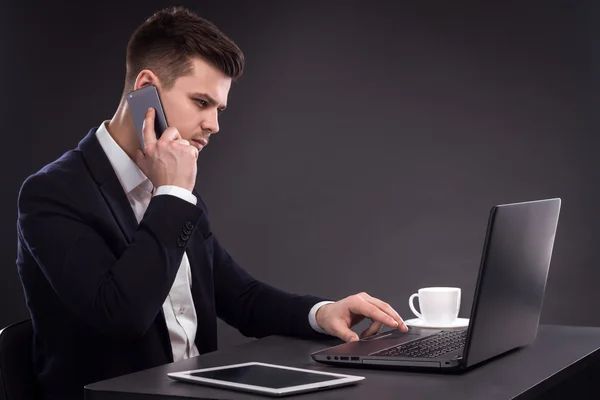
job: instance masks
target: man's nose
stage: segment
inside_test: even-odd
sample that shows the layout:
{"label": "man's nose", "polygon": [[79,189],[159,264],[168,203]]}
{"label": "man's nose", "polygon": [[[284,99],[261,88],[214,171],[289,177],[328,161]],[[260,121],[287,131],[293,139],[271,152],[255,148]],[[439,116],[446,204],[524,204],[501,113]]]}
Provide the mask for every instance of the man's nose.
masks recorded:
{"label": "man's nose", "polygon": [[201,128],[202,126],[203,131],[207,131],[213,134],[217,133],[219,130],[218,115],[218,111],[215,109],[214,111],[210,113],[210,114],[203,122]]}

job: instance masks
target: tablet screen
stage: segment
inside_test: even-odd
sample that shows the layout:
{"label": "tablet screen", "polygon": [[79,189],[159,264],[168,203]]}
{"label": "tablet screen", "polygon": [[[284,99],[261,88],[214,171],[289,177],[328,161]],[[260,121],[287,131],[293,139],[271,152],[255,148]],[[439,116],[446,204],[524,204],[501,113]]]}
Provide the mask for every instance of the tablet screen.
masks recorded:
{"label": "tablet screen", "polygon": [[250,365],[223,369],[191,373],[190,376],[200,377],[237,383],[271,388],[276,389],[292,386],[303,385],[340,379],[340,377],[276,368],[259,365]]}

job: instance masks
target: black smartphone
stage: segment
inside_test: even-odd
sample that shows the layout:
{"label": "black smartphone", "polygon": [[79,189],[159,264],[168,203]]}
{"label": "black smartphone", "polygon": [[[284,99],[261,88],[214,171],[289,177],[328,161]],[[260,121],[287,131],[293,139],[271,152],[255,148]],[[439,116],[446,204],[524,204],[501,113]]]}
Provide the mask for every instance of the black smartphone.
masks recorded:
{"label": "black smartphone", "polygon": [[129,92],[126,97],[133,119],[140,142],[142,151],[144,150],[143,128],[143,124],[148,108],[155,108],[155,122],[154,127],[157,139],[161,136],[163,132],[167,129],[168,125],[167,121],[158,92],[156,87],[151,84],[140,89]]}

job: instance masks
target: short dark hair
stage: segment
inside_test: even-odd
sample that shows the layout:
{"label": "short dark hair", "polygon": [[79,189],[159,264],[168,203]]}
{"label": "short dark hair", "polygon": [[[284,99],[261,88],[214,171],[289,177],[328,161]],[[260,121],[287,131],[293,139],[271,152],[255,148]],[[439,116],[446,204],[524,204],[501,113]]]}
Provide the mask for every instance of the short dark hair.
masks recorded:
{"label": "short dark hair", "polygon": [[200,17],[195,13],[183,7],[172,7],[156,12],[134,31],[127,45],[125,92],[133,90],[135,80],[140,71],[147,68],[153,71],[159,78],[165,90],[171,88],[179,77],[189,74],[193,70],[192,57],[199,57],[220,70],[234,81],[242,75],[244,66],[244,55],[238,46],[218,29],[214,24]]}

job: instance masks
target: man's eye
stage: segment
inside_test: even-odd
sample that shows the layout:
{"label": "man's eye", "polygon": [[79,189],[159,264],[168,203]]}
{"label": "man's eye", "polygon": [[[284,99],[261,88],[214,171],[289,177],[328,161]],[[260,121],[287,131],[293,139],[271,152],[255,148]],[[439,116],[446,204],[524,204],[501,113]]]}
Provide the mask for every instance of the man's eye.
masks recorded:
{"label": "man's eye", "polygon": [[206,107],[208,105],[207,101],[200,99],[196,99],[197,103],[203,107]]}

